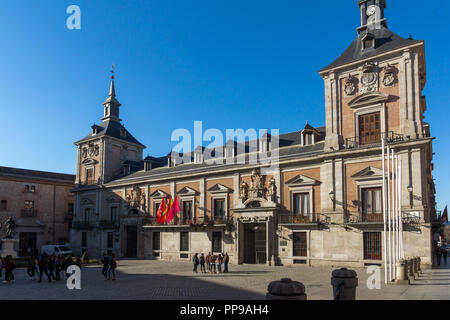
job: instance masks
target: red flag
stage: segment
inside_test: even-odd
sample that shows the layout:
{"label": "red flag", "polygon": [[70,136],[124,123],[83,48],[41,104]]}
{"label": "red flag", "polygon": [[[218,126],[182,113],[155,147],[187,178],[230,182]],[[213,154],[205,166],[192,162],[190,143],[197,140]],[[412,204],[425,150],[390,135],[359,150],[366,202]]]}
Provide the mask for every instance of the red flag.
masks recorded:
{"label": "red flag", "polygon": [[448,222],[448,216],[447,207],[446,205],[443,215],[442,213],[441,222]]}
{"label": "red flag", "polygon": [[172,198],[173,197],[169,196],[166,206],[165,210],[162,217],[161,223],[163,223],[167,221],[167,222],[171,222],[167,220],[168,213],[171,208],[173,203]]}
{"label": "red flag", "polygon": [[173,218],[180,210],[179,204],[177,196],[176,196],[174,201],[168,212],[166,220],[169,224]]}
{"label": "red flag", "polygon": [[160,224],[163,222],[163,213],[165,212],[166,208],[165,197],[164,197],[161,202],[157,212],[156,219],[157,217],[157,223]]}

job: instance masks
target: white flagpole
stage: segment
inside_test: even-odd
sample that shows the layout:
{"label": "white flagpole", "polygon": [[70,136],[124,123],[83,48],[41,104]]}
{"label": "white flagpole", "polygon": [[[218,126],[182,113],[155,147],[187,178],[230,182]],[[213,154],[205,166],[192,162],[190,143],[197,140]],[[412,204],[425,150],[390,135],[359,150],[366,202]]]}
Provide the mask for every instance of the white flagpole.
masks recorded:
{"label": "white flagpole", "polygon": [[386,182],[385,161],[385,141],[383,136],[382,138],[382,181],[383,179],[382,188],[382,195],[383,199],[382,203],[383,207],[383,226],[384,230],[383,235],[383,245],[384,249],[383,251],[384,255],[385,279],[385,284],[387,284],[387,246],[386,225]]}
{"label": "white flagpole", "polygon": [[403,243],[403,222],[402,203],[402,160],[400,160],[399,171],[400,171],[399,180],[399,196],[400,200],[399,204],[400,218],[399,216],[400,224],[400,254],[402,259],[405,259],[405,255]]}
{"label": "white flagpole", "polygon": [[387,204],[388,207],[387,211],[388,215],[388,245],[389,267],[389,282],[393,281],[392,280],[392,254],[391,233],[391,205],[390,200],[391,202],[390,185],[390,148],[388,144],[387,146],[387,195],[388,199]]}
{"label": "white flagpole", "polygon": [[396,160],[396,244],[397,242],[396,250],[396,254],[397,260],[401,259],[400,254],[400,236],[399,238],[400,232],[399,233],[400,228],[400,223],[399,216],[400,218],[399,209],[399,205],[400,201],[399,194],[399,165],[398,154],[397,152],[395,162]]}
{"label": "white flagpole", "polygon": [[396,200],[395,175],[396,171],[395,162],[395,156],[394,149],[392,149],[392,157],[391,162],[392,166],[392,181],[391,179],[392,186],[391,184],[392,190],[392,205],[391,209],[392,213],[393,230],[392,237],[393,244],[392,248],[393,264],[393,278],[396,279],[396,263],[397,259],[396,252],[397,243],[396,234]]}

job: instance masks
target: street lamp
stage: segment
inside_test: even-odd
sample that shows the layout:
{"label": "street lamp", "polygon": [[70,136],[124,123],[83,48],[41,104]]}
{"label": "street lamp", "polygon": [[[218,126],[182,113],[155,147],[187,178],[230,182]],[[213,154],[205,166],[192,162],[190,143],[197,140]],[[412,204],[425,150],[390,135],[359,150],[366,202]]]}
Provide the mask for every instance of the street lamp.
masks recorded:
{"label": "street lamp", "polygon": [[413,207],[413,189],[412,185],[409,185],[407,188],[408,191],[410,196],[410,206],[412,210]]}
{"label": "street lamp", "polygon": [[333,191],[332,190],[329,194],[330,199],[333,201],[335,200],[335,192]]}

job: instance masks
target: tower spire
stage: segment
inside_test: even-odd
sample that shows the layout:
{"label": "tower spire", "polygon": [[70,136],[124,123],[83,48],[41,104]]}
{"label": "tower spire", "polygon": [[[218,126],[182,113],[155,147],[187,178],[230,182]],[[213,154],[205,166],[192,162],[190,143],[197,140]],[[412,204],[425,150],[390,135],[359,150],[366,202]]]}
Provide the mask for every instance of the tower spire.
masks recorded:
{"label": "tower spire", "polygon": [[119,114],[119,108],[121,105],[117,99],[116,98],[115,85],[114,80],[115,78],[114,73],[115,73],[114,69],[114,65],[112,65],[111,74],[111,78],[109,94],[108,98],[107,98],[103,104],[104,106],[104,117],[101,119],[104,121],[110,120],[119,121],[120,123]]}

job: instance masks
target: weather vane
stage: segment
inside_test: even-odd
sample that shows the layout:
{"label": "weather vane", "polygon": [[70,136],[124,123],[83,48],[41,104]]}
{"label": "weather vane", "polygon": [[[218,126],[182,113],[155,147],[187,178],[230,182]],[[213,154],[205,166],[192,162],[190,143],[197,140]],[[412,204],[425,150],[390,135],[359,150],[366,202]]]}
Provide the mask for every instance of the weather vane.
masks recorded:
{"label": "weather vane", "polygon": [[112,64],[111,75],[112,73],[111,79],[114,79],[114,64]]}

